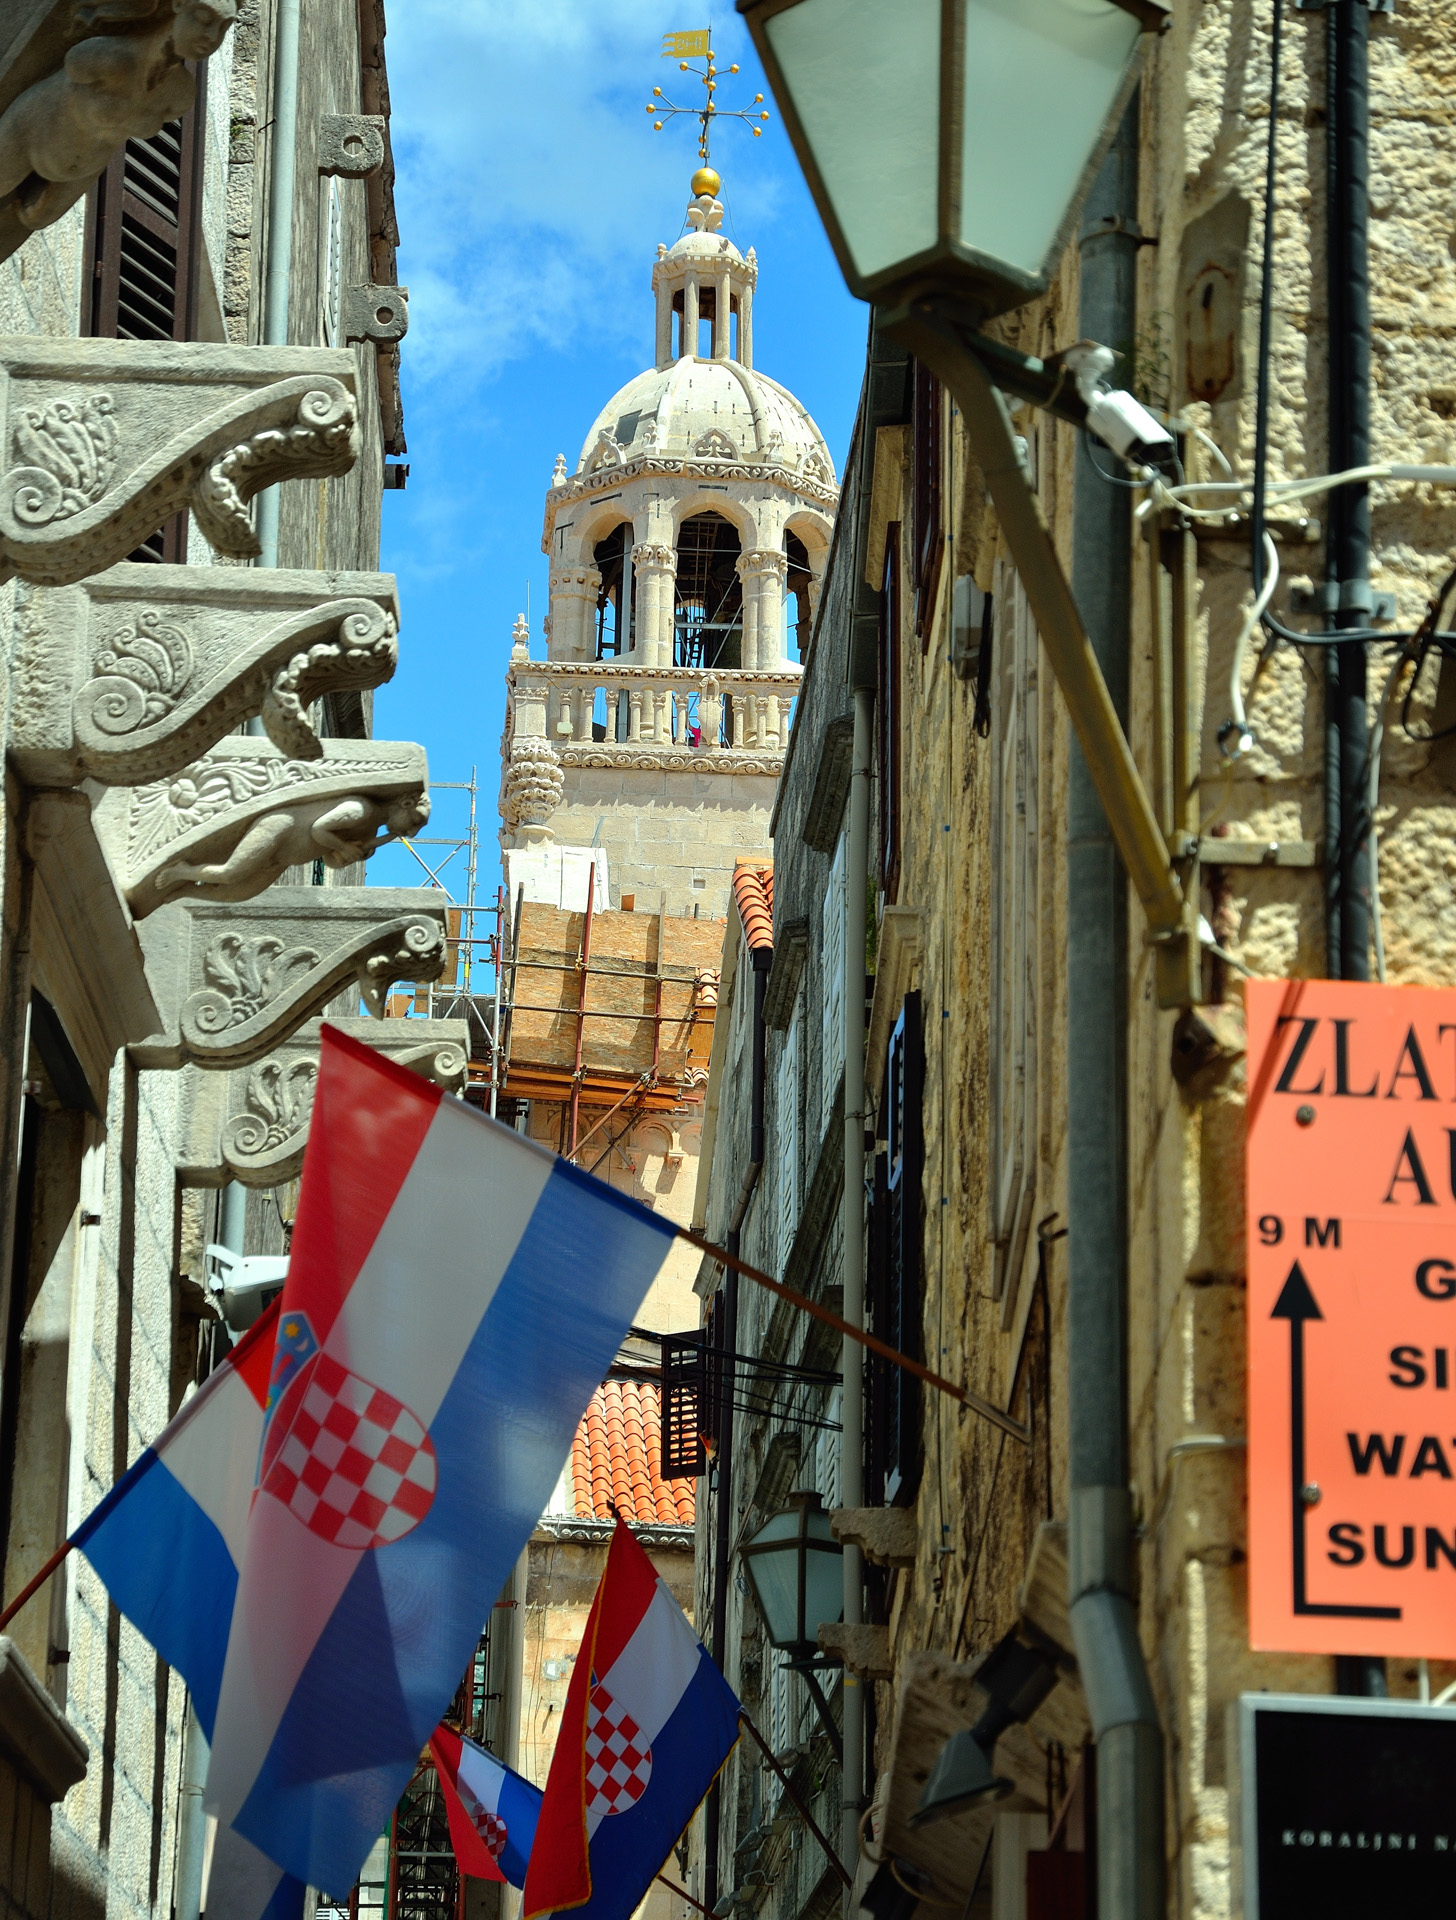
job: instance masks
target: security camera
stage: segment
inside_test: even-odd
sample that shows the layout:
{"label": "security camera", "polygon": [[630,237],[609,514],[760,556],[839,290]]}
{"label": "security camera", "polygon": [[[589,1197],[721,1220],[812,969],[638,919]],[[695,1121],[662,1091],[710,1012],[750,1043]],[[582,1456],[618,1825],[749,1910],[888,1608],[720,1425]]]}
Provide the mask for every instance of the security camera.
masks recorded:
{"label": "security camera", "polygon": [[287,1277],[289,1262],[286,1256],[243,1256],[219,1244],[209,1244],[204,1251],[204,1276],[208,1290],[217,1302],[225,1325],[235,1335],[245,1332],[281,1292]]}

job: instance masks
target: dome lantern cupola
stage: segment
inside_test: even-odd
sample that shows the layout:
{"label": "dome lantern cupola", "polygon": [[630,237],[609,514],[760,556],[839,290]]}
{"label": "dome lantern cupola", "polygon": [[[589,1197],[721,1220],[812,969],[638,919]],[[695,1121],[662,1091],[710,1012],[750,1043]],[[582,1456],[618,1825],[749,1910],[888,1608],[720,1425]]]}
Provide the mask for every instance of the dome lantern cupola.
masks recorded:
{"label": "dome lantern cupola", "polygon": [[662,370],[683,357],[733,361],[752,368],[752,299],[757,276],[756,256],[751,248],[747,260],[720,230],[724,209],[716,194],[721,181],[711,168],[701,168],[692,178],[693,198],[686,213],[689,231],[670,248],[660,245],[652,279],[657,305],[655,365]]}

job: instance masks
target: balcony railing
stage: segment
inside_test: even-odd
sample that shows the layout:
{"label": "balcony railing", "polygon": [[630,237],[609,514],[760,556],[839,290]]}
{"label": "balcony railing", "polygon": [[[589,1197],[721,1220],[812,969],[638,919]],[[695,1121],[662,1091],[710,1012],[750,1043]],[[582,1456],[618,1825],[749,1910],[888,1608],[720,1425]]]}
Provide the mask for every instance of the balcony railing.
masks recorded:
{"label": "balcony railing", "polygon": [[591,663],[532,662],[515,665],[512,673],[517,732],[524,732],[524,708],[545,696],[545,735],[558,750],[593,747],[608,754],[672,749],[707,756],[723,753],[782,754],[786,748],[802,671],[796,664],[773,672],[623,665],[609,659]]}

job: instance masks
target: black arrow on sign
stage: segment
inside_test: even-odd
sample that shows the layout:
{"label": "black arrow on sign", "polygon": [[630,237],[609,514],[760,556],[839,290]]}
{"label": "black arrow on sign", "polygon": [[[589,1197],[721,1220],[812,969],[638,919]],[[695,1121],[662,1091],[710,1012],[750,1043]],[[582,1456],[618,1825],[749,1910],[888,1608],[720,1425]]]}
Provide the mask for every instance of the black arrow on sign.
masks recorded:
{"label": "black arrow on sign", "polygon": [[1306,1500],[1304,1346],[1305,1322],[1324,1318],[1297,1260],[1293,1265],[1270,1316],[1290,1322],[1290,1386],[1293,1583],[1293,1610],[1296,1615],[1400,1620],[1401,1608],[1314,1603],[1306,1598],[1306,1527],[1308,1508]]}

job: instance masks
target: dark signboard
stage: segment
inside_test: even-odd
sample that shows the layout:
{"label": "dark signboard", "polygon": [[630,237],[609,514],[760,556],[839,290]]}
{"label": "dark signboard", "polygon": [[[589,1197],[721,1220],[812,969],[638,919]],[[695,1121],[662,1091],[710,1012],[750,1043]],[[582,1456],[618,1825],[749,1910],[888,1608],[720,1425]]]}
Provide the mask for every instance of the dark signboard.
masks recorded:
{"label": "dark signboard", "polygon": [[1242,1696],[1239,1704],[1242,1769],[1241,1822],[1246,1920],[1290,1920],[1305,1913],[1326,1920],[1363,1920],[1400,1913],[1412,1901],[1411,1913],[1456,1912],[1456,1710],[1403,1701],[1258,1694]]}

